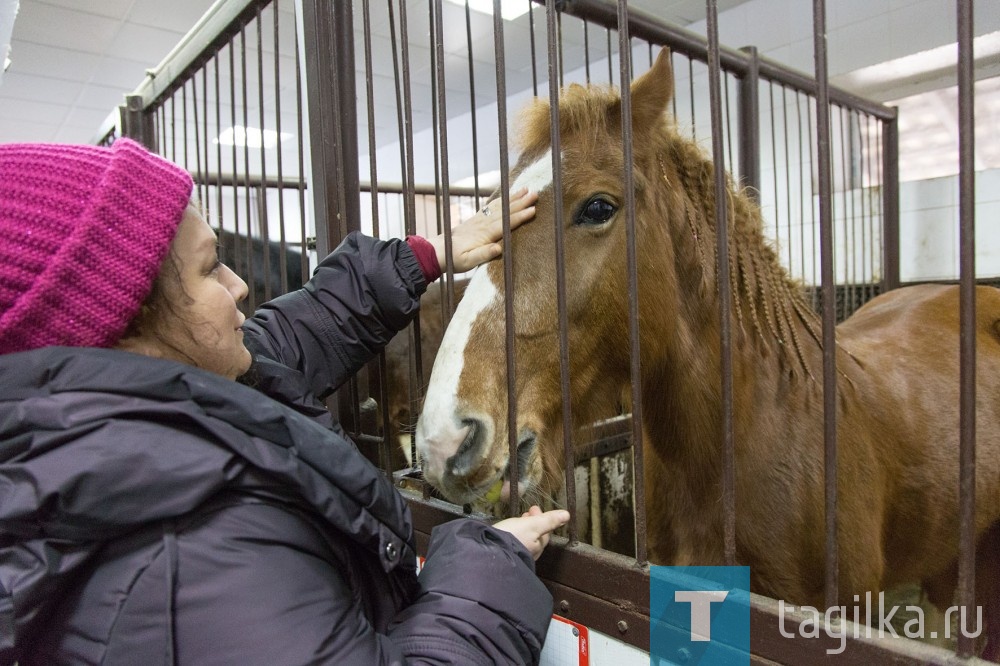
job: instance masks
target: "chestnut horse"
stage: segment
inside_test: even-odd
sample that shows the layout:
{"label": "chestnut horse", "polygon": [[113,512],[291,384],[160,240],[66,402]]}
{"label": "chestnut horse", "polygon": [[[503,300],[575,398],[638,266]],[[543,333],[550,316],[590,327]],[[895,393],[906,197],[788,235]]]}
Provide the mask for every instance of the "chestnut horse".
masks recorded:
{"label": "chestnut horse", "polygon": [[[677,130],[665,113],[674,88],[666,49],[651,70],[631,84],[639,290],[638,298],[649,555],[654,564],[724,564],[721,445],[720,336],[713,166],[698,145]],[[958,547],[959,304],[957,287],[922,285],[895,290],[871,301],[836,329],[840,604],[906,582],[922,582],[936,605],[952,603]],[[737,560],[750,567],[752,590],[779,599],[822,608],[825,564],[822,324],[765,239],[759,208],[729,181],[727,189],[732,307]],[[588,405],[609,404],[631,380],[620,97],[613,90],[570,86],[560,97],[561,166],[573,428],[589,422]],[[443,339],[416,432],[426,478],[454,502],[474,502],[508,474],[508,426],[503,265],[496,261],[476,273]],[[513,190],[525,185],[540,191],[536,219],[512,234],[519,489],[529,498],[548,491],[561,480],[562,424],[549,106],[538,100],[527,111]],[[978,600],[996,618],[997,536],[1000,513],[1000,289],[977,290],[977,531],[979,535]]]}

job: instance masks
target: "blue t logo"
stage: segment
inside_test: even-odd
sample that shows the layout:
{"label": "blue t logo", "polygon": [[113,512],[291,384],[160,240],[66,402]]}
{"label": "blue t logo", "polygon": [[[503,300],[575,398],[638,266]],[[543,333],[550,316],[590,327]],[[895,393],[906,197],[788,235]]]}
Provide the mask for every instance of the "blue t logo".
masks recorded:
{"label": "blue t logo", "polygon": [[657,666],[663,663],[682,663],[686,666],[733,666],[750,665],[749,567],[677,567],[651,566],[650,571],[650,664]]}

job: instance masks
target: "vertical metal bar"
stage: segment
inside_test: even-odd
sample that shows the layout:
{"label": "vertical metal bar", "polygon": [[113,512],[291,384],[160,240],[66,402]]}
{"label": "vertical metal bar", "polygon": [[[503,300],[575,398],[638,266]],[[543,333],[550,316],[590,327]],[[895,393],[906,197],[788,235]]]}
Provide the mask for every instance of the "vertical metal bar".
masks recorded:
{"label": "vertical metal bar", "polygon": [[898,288],[900,284],[899,225],[900,213],[899,207],[898,132],[898,117],[882,123],[882,147],[883,235],[883,255],[882,288],[883,292]]}
{"label": "vertical metal bar", "polygon": [[[976,521],[975,505],[976,493],[975,473],[976,467],[976,329],[975,210],[973,31],[973,3],[966,0],[957,0],[959,116],[959,210],[960,232],[960,477],[958,596],[964,617],[973,617],[975,603]],[[974,655],[976,639],[961,627],[958,639],[958,654],[964,657]]]}
{"label": "vertical metal bar", "polygon": [[834,290],[830,147],[830,117],[827,63],[825,0],[813,0],[813,25],[814,52],[817,87],[817,144],[820,199],[821,264],[823,307],[823,361],[825,515],[826,551],[825,602],[828,608],[836,605],[839,592],[839,567],[837,501],[837,461],[836,416],[837,394],[835,320],[835,294]]}
{"label": "vertical metal bar", "polygon": [[192,76],[191,80],[192,86],[194,121],[194,143],[196,162],[196,179],[195,192],[198,192],[199,203],[204,207],[205,201],[201,194],[204,178],[204,174],[202,169],[201,152],[201,133],[199,123],[198,104],[197,87],[196,78]]}
{"label": "vertical metal bar", "polygon": [[[264,74],[263,30],[262,7],[258,5],[256,14],[258,71],[258,117],[260,136],[260,181],[258,207],[259,212],[260,238],[262,253],[262,267],[264,291],[264,302],[270,301],[274,295],[271,288],[270,235],[268,226],[267,203],[267,165],[265,136],[266,128],[264,107],[265,103],[264,89],[265,85]],[[276,148],[280,150],[280,136]],[[359,404],[355,403],[355,409]]]}
{"label": "vertical metal bar", "polygon": [[477,110],[475,88],[475,77],[471,31],[471,12],[468,1],[466,0],[465,7],[467,46],[469,70],[470,100],[470,112],[472,143],[473,175],[473,181],[475,193],[474,207],[477,211],[480,206],[480,197],[479,174],[477,119]]}
{"label": "vertical metal bar", "polygon": [[563,447],[567,504],[573,518],[568,525],[570,542],[575,543],[578,539],[575,517],[577,512],[576,499],[575,464],[572,443],[572,416],[569,391],[569,352],[564,231],[563,224],[562,159],[558,76],[562,54],[557,44],[557,9],[554,3],[548,3],[546,9],[548,50],[548,73],[550,108],[550,140],[552,152],[554,224],[556,252],[556,288],[559,337],[561,404],[563,424]]}
{"label": "vertical metal bar", "polygon": [[201,68],[202,80],[202,135],[204,139],[202,146],[204,151],[203,160],[204,167],[202,204],[207,214],[215,211],[209,211],[210,203],[210,192],[209,175],[211,171],[209,164],[209,153],[211,142],[209,138],[209,129],[208,84],[208,65],[207,63]]}
{"label": "vertical metal bar", "polygon": [[170,160],[176,164],[176,103],[176,93],[172,93],[170,97],[170,115],[171,137],[171,153]]}
{"label": "vertical metal bar", "polygon": [[[537,59],[535,33],[534,10],[534,2],[529,2],[529,35],[531,52],[532,72],[532,86],[533,94],[536,98],[538,94]],[[495,33],[495,39],[497,38]]]}
{"label": "vertical metal bar", "polygon": [[[866,125],[865,134],[866,148],[867,184],[869,191],[864,198],[868,206],[868,212],[866,218],[869,226],[868,235],[870,243],[868,280],[869,299],[875,296],[876,254],[875,223],[876,217],[875,204],[871,197],[870,192],[876,182],[882,182],[877,180],[872,167],[872,136],[873,132],[872,127],[873,116],[866,114]],[[875,120],[877,129],[879,121]],[[881,220],[881,215],[876,218]]]}
{"label": "vertical metal bar", "polygon": [[721,111],[720,65],[717,5],[716,0],[707,0],[708,65],[715,190],[715,208],[717,271],[717,289],[719,297],[721,390],[722,408],[722,448],[723,470],[722,480],[724,524],[724,551],[726,564],[731,566],[736,564],[735,465],[733,406],[733,384],[731,314],[731,297],[728,218]]}
{"label": "vertical metal bar", "polygon": [[145,119],[143,109],[143,98],[139,95],[129,95],[125,97],[124,112],[122,115],[123,125],[123,136],[130,138],[150,147],[144,140],[146,135],[144,128]]}
{"label": "vertical metal bar", "polygon": [[608,83],[613,85],[614,79],[612,57],[612,49],[611,30],[606,28],[607,50],[608,76]]}
{"label": "vertical metal bar", "polygon": [[769,88],[770,110],[771,149],[772,161],[775,166],[772,183],[774,199],[774,236],[775,246],[780,248],[780,216],[777,167],[778,155],[776,141],[777,134],[775,124],[776,109],[774,95],[774,82],[770,80],[768,84]]}
{"label": "vertical metal bar", "polygon": [[688,57],[689,87],[690,114],[692,139],[697,141],[696,128],[696,115],[695,102],[694,79],[694,73],[693,60],[689,55]]}
{"label": "vertical metal bar", "polygon": [[731,171],[734,164],[732,149],[732,123],[731,114],[730,95],[729,91],[730,87],[730,76],[727,72],[723,74],[724,108],[724,123],[726,139],[727,156],[726,163],[727,167]]}
{"label": "vertical metal bar", "polygon": [[[370,195],[372,206],[373,236],[380,237],[378,197],[379,191],[377,160],[377,146],[375,132],[374,89],[372,61],[371,20],[369,0],[362,0],[364,57],[366,76],[366,88],[369,165]],[[386,420],[384,432],[388,432],[388,410],[383,408],[383,415]],[[387,399],[382,397],[380,404],[387,405]]]}
{"label": "vertical metal bar", "polygon": [[238,155],[236,137],[236,124],[237,120],[236,101],[236,78],[235,71],[236,49],[234,36],[229,45],[231,129],[233,133],[231,151],[231,156],[233,179],[232,187],[234,219],[233,252],[233,268],[238,275],[245,276],[243,269],[243,255],[239,252],[240,244],[240,223],[238,173]]}
{"label": "vertical metal bar", "polygon": [[[837,114],[840,130],[840,137],[839,141],[841,157],[842,200],[843,204],[839,217],[843,220],[844,234],[843,264],[844,286],[843,308],[838,314],[837,321],[841,320],[849,314],[852,295],[849,276],[849,257],[853,250],[852,239],[849,234],[848,215],[848,201],[850,182],[848,164],[850,157],[847,147],[848,139],[845,132],[844,107],[835,107],[840,110]],[[838,259],[836,255],[837,250],[835,237],[834,249],[835,255],[835,267]],[[838,217],[835,212],[834,217],[835,226],[833,231],[836,235],[836,222]],[[835,289],[837,276],[835,272]]]}
{"label": "vertical metal bar", "polygon": [[300,220],[300,250],[302,257],[301,279],[303,283],[307,282],[310,274],[307,248],[306,205],[305,193],[306,185],[306,178],[304,162],[305,150],[304,146],[305,140],[302,86],[302,70],[300,52],[300,34],[297,26],[295,33],[295,80],[297,155],[298,193]]}
{"label": "vertical metal bar", "polygon": [[320,256],[324,256],[350,232],[359,225],[360,211],[357,147],[356,95],[353,38],[353,11],[351,2],[326,2],[322,0],[302,0],[304,40],[310,47],[304,50],[312,176],[310,180],[316,217],[317,249]]}
{"label": "vertical metal bar", "polygon": [[[221,234],[223,227],[223,195],[221,179],[222,175],[222,140],[216,140],[216,184],[215,188],[216,202],[216,224],[217,234]],[[216,136],[220,138],[222,133],[221,122],[221,108],[222,104],[219,61],[219,50],[213,55],[215,97],[216,101],[215,112]]]}
{"label": "vertical metal bar", "polygon": [[756,47],[744,47],[743,51],[748,54],[748,71],[739,81],[739,95],[738,106],[740,173],[742,187],[747,188],[747,192],[759,205],[760,197],[760,133],[759,86],[760,82],[759,71],[759,54]]}
{"label": "vertical metal bar", "polygon": [[788,261],[788,268],[791,273],[793,260],[792,245],[791,189],[790,180],[791,166],[789,152],[788,125],[787,87],[782,85],[781,90],[783,126],[784,162],[785,166],[786,194],[785,200],[786,208],[786,218]]}
{"label": "vertical metal bar", "polygon": [[[798,174],[799,221],[800,231],[800,248],[801,278],[804,283],[807,275],[805,266],[806,254],[805,231],[805,190],[802,184],[804,178],[808,178],[811,182],[811,162],[807,170],[803,154],[803,144],[810,141],[812,137],[803,138],[802,114],[801,109],[801,93],[796,91],[795,100],[797,116],[797,127],[798,161],[799,165]],[[812,203],[810,198],[810,210],[812,207]]]}
{"label": "vertical metal bar", "polygon": [[248,308],[252,313],[258,306],[254,287],[256,275],[252,251],[252,211],[250,175],[248,85],[247,78],[247,56],[245,26],[240,27],[240,62],[241,69],[243,145],[243,166],[244,210],[246,221],[246,235],[245,242],[247,267],[246,272],[247,281],[251,286],[248,300]]}
{"label": "vertical metal bar", "polygon": [[816,214],[817,206],[813,202],[815,198],[815,188],[811,173],[811,167],[815,162],[813,148],[814,144],[813,137],[813,99],[806,96],[807,111],[806,115],[807,123],[807,141],[809,162],[810,166],[809,189],[810,213],[811,249],[813,258],[812,265],[812,305],[814,310],[820,311],[820,304],[821,284],[817,272],[818,263],[815,259],[817,252],[817,223]]}
{"label": "vertical metal bar", "polygon": [[589,37],[589,22],[585,20],[582,21],[584,45],[585,73],[585,80],[588,85],[591,83],[590,60]]}
{"label": "vertical metal bar", "polygon": [[280,286],[283,293],[289,292],[291,286],[288,282],[287,275],[287,250],[286,225],[284,197],[283,144],[281,118],[281,90],[280,63],[281,45],[279,19],[280,14],[278,3],[274,1],[272,5],[273,13],[273,28],[274,60],[273,65],[275,100],[275,129],[277,137],[276,156],[278,209],[279,221],[279,258]]}
{"label": "vertical metal bar", "polygon": [[[501,180],[500,184],[503,231],[503,246],[504,294],[513,294],[513,262],[511,249],[509,160],[508,147],[506,69],[504,34],[500,0],[493,1],[494,56],[496,71],[497,112],[498,116]],[[512,297],[505,298],[505,335],[507,394],[507,420],[509,467],[509,490],[508,511],[511,516],[520,514],[519,469],[517,451],[517,425],[515,339],[515,316]],[[550,99],[555,106],[555,97],[551,95],[555,80],[552,59],[554,55],[552,4],[548,4],[546,10],[548,43]],[[575,540],[574,527],[571,520],[570,529],[571,541]],[[556,225],[560,224],[557,210]],[[533,56],[533,71],[535,61]]]}
{"label": "vertical metal bar", "polygon": [[633,464],[633,488],[635,512],[636,560],[643,565],[647,560],[645,487],[643,482],[644,474],[640,346],[637,236],[635,214],[635,188],[633,168],[633,136],[630,89],[631,54],[629,32],[627,0],[620,0],[618,6],[618,19],[622,121],[622,137],[624,172],[623,176],[624,194],[623,206],[626,216],[627,266],[629,290],[630,366],[632,413]]}
{"label": "vertical metal bar", "polygon": [[183,153],[183,165],[186,170],[190,171],[189,165],[188,136],[188,113],[187,90],[187,83],[181,86],[182,110],[182,131],[183,143],[182,147]]}

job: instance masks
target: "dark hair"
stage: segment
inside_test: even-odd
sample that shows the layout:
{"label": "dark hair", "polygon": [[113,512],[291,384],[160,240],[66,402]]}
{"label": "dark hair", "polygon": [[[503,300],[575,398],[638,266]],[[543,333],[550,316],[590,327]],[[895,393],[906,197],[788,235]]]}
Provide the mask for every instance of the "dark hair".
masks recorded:
{"label": "dark hair", "polygon": [[[185,291],[178,262],[172,246],[163,261],[159,274],[153,283],[151,290],[141,306],[138,314],[132,319],[121,339],[123,340],[145,334],[151,335],[186,358],[188,356],[162,336],[161,332],[168,317],[184,321],[184,314],[178,310],[176,295],[189,304],[193,302],[191,296]],[[192,340],[196,339],[189,327],[185,326],[185,331]]]}

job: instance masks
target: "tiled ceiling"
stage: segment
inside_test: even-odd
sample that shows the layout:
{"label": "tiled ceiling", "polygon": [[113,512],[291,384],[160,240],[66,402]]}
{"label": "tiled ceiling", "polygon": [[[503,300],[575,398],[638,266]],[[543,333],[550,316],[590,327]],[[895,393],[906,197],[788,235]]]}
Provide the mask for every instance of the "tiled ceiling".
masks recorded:
{"label": "tiled ceiling", "polygon": [[[213,0],[21,0],[10,42],[11,67],[0,77],[0,141],[91,141],[114,108],[142,81],[145,71],[156,66],[212,6]],[[831,80],[849,87],[851,79],[835,76],[954,41],[954,5],[936,0],[839,0],[827,4]],[[766,56],[807,72],[812,70],[811,4],[806,0],[718,0],[721,41],[731,46],[757,45]],[[704,34],[705,0],[631,0],[629,6]],[[372,2],[376,98],[394,99],[387,27],[378,25],[379,12],[385,15],[385,2]],[[976,34],[1000,30],[1000,2],[977,4]],[[418,36],[428,21],[427,0],[408,0],[407,10]],[[474,44],[476,66],[489,76],[492,65],[492,39],[483,39]],[[5,45],[2,16],[19,0],[0,0],[0,52]],[[430,124],[428,108],[415,108],[414,126]],[[525,49],[508,49],[508,68],[524,59]],[[920,91],[902,91],[890,98],[870,86],[861,92],[884,100]],[[489,103],[490,86],[477,87],[476,104]],[[449,89],[460,87],[467,77],[449,75]],[[472,20],[483,30],[491,30],[491,22],[480,16]],[[445,16],[462,10],[445,2]],[[992,56],[994,70],[1000,69],[1000,57]],[[429,98],[430,88],[413,92]],[[446,29],[446,53],[451,37]],[[567,35],[563,39],[579,39],[580,35]]]}
{"label": "tiled ceiling", "polygon": [[[140,83],[146,70],[155,67],[214,4],[214,0],[118,0],[21,0],[11,39],[11,64],[0,80],[0,141],[91,141],[108,115]],[[704,0],[634,0],[630,6],[647,9],[682,26],[704,18]],[[411,16],[427,16],[426,1],[411,4]],[[719,12],[739,5],[747,0],[718,0]],[[13,5],[18,0],[0,0],[0,7]]]}

